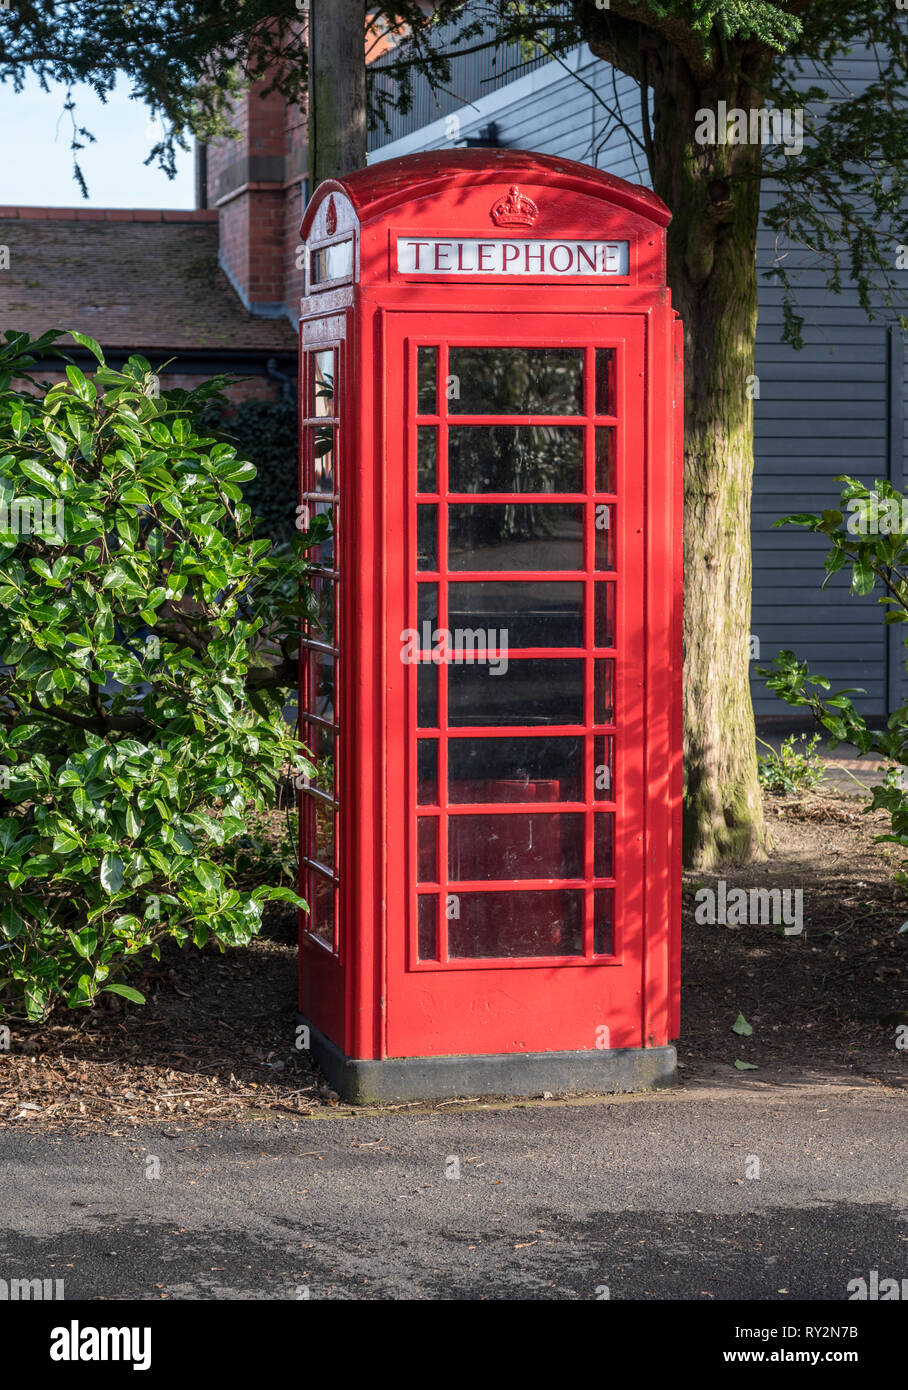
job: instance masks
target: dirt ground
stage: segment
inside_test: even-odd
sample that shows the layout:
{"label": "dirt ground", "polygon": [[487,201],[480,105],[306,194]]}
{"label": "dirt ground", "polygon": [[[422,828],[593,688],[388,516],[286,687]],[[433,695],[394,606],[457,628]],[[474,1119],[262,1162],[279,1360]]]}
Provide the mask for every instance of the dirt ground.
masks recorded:
{"label": "dirt ground", "polygon": [[[883,813],[863,814],[863,797],[823,791],[793,799],[768,798],[766,805],[775,845],[767,862],[713,875],[685,876],[681,1061],[683,1082],[714,1076],[736,1076],[735,1061],[753,1064],[748,1076],[771,1083],[796,1070],[857,1075],[888,1086],[908,1086],[908,1052],[896,1047],[898,1023],[908,1023],[908,933],[897,933],[908,914],[908,898],[892,884],[893,848],[873,845],[873,837],[887,828]],[[170,951],[133,981],[149,1000],[142,1008],[111,996],[93,1013],[58,1013],[48,1025],[13,1028],[8,1052],[0,1052],[0,1124],[103,1126],[108,1132],[164,1117],[177,1124],[310,1114],[339,1102],[295,1044],[295,912],[274,904],[262,937],[243,950]],[[804,933],[785,936],[781,926],[697,924],[695,893],[722,877],[727,887],[802,889]],[[740,1013],[753,1030],[748,1037],[732,1031]]]}
{"label": "dirt ground", "polygon": [[[898,934],[908,914],[908,897],[893,882],[893,872],[903,859],[897,846],[874,844],[874,837],[889,830],[885,812],[865,813],[866,797],[827,791],[796,798],[766,798],[766,813],[774,844],[768,861],[716,874],[685,875],[682,983],[682,1037],[678,1052],[690,1078],[737,1060],[754,1064],[768,1081],[780,1071],[847,1072],[889,1085],[908,1085],[908,1052],[897,1047],[898,1027],[908,1023],[908,933]],[[775,925],[699,925],[694,921],[697,889],[714,886],[723,877],[728,888],[799,888],[803,894],[803,933],[791,936]],[[731,1031],[740,1012],[754,1031],[748,1037]]]}

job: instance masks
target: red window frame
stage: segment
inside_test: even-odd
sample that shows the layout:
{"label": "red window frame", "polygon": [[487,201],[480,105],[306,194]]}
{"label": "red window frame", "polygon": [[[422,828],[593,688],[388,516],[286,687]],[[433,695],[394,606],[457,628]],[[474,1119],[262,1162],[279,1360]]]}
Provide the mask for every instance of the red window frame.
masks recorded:
{"label": "red window frame", "polygon": [[[614,622],[622,610],[617,586],[628,580],[614,546],[621,529],[618,461],[626,455],[626,342],[619,332],[613,339],[600,335],[594,344],[573,340],[567,335],[552,342],[541,336],[524,346],[583,351],[583,412],[575,415],[475,415],[448,411],[446,393],[450,347],[508,349],[519,345],[513,339],[497,342],[478,332],[472,336],[445,334],[408,336],[406,346],[406,477],[410,546],[406,578],[407,624],[419,627],[418,588],[425,583],[438,585],[437,627],[448,628],[450,588],[460,582],[573,582],[583,584],[583,646],[510,648],[508,658],[576,659],[583,662],[583,723],[539,726],[501,725],[451,727],[447,722],[449,666],[438,663],[438,726],[433,730],[416,724],[418,670],[426,655],[408,667],[407,745],[410,752],[408,826],[410,903],[406,969],[416,973],[623,964],[625,944],[616,891],[622,871],[618,789],[624,788],[624,728],[618,703],[621,681],[614,681],[612,718],[608,724],[594,722],[594,677],[596,660],[611,659],[613,676],[618,662],[618,633],[612,632],[612,646],[595,647],[595,585],[611,583]],[[448,491],[448,436],[455,426],[515,425],[574,425],[583,430],[583,487],[579,493],[453,493]],[[583,564],[577,570],[451,570],[447,563],[449,505],[496,503],[574,504],[583,508]],[[550,809],[554,813],[584,815],[584,874],[580,878],[451,880],[449,876],[449,820],[459,816],[524,814]],[[583,894],[583,954],[540,956],[450,957],[446,901],[451,894],[479,892],[536,892],[547,890],[576,890]],[[450,804],[447,749],[454,738],[581,738],[583,751],[583,796],[576,801]],[[435,739],[438,745],[438,803],[433,806],[417,803],[416,738]],[[416,570],[417,509],[422,503],[437,506],[437,570]],[[427,426],[436,428],[436,491],[417,492],[417,431]],[[433,883],[418,883],[418,819],[435,818],[438,879]],[[436,407],[433,413],[419,413],[417,351],[428,346],[436,349]],[[596,429],[613,429],[613,492],[596,492]],[[419,899],[428,896],[436,900],[436,959],[419,959]],[[608,878],[594,876],[595,816],[611,817],[612,871]],[[596,570],[596,507],[609,505],[613,553],[609,569]],[[595,893],[604,890],[611,895],[611,950],[595,953]],[[594,784],[596,739],[612,739],[611,786],[608,799],[597,797]],[[596,413],[596,351],[612,351],[609,413]]]}
{"label": "red window frame", "polygon": [[[314,507],[329,504],[332,517],[332,562],[322,564],[321,545],[308,552],[311,577],[333,585],[333,640],[327,640],[314,624],[304,623],[300,638],[300,687],[299,736],[314,758],[318,753],[318,730],[330,731],[333,748],[333,796],[307,783],[301,789],[299,812],[299,854],[301,889],[311,911],[302,915],[301,930],[308,939],[342,962],[343,952],[341,885],[343,881],[341,851],[341,796],[343,765],[341,730],[343,726],[341,564],[343,532],[341,497],[341,480],[344,453],[345,339],[335,337],[305,345],[300,355],[300,504],[311,517]],[[328,351],[334,355],[334,388],[331,415],[318,415],[315,391],[315,359]],[[328,427],[333,429],[333,492],[320,491],[317,485],[315,443],[318,430]],[[330,722],[316,712],[318,660],[326,655],[334,659],[333,718]],[[330,943],[319,934],[316,883],[331,883],[332,905]],[[318,857],[318,805],[329,808],[332,819],[332,861],[329,866]]]}

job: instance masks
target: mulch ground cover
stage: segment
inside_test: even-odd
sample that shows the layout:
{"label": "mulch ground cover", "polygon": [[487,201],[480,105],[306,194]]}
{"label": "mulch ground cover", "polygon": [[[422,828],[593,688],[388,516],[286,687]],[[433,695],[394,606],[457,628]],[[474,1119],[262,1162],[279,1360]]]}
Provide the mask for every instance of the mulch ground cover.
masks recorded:
{"label": "mulch ground cover", "polygon": [[[897,1047],[900,1024],[908,1024],[908,933],[897,930],[908,915],[908,898],[892,881],[898,854],[872,841],[888,825],[883,813],[864,814],[865,798],[820,792],[795,798],[767,798],[766,811],[775,844],[767,861],[711,874],[687,874],[684,887],[683,1032],[679,1050],[684,1080],[715,1074],[739,1075],[734,1062],[750,1063],[747,1076],[768,1081],[794,1069],[851,1074],[889,1086],[908,1085],[908,1052]],[[93,1012],[58,1012],[42,1026],[12,1025],[9,1050],[0,1054],[0,1124],[103,1126],[106,1131],[161,1120],[177,1125],[308,1114],[340,1104],[296,1043],[296,912],[276,903],[269,910],[262,935],[246,949],[182,951],[172,946],[132,980],[148,1000],[144,1007],[110,996]],[[787,936],[779,925],[712,925],[695,922],[697,890],[716,886],[720,877],[732,889],[793,888],[803,892],[804,932]],[[732,1030],[740,1014],[752,1031],[748,1036]]]}

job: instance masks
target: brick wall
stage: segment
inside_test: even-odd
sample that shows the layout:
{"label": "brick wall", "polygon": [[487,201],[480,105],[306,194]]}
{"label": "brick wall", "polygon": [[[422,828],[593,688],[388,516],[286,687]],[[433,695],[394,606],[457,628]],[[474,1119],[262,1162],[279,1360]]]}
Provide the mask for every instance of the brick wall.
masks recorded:
{"label": "brick wall", "polygon": [[235,103],[231,118],[240,138],[215,140],[208,147],[207,197],[219,215],[220,263],[245,306],[258,317],[286,316],[296,324],[303,275],[296,263],[308,160],[308,147],[305,111],[287,103],[277,93],[264,97],[261,83]]}
{"label": "brick wall", "polygon": [[303,269],[297,265],[297,253],[301,245],[299,233],[305,205],[305,198],[308,185],[308,133],[306,112],[295,106],[288,106],[285,113],[286,163],[287,181],[285,185],[284,218],[284,300],[287,314],[293,324],[297,323],[303,284]]}

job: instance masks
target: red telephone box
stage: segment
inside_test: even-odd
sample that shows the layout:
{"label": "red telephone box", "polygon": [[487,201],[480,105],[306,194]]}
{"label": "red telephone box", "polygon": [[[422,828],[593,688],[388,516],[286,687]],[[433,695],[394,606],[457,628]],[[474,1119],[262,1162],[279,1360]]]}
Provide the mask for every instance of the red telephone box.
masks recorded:
{"label": "red telephone box", "polygon": [[301,226],[308,264],[301,322],[301,517],[330,514],[333,534],[314,552],[320,621],[308,624],[301,646],[301,730],[320,774],[301,792],[301,892],[312,908],[300,921],[300,1006],[319,1065],[345,1098],[358,1100],[644,1088],[673,1080],[679,1017],[681,558],[681,332],[665,283],[666,206],[652,193],[577,162],[517,151],[450,150],[383,162],[317,188]]}

